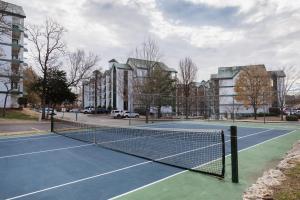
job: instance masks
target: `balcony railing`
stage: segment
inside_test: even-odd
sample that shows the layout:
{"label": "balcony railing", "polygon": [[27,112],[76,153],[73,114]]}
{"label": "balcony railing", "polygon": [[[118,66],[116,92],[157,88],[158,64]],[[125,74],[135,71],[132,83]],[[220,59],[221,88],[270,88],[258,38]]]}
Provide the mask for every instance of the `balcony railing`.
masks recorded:
{"label": "balcony railing", "polygon": [[21,33],[20,31],[12,31],[12,38],[15,39],[20,39]]}
{"label": "balcony railing", "polygon": [[18,25],[14,24],[12,26],[12,30],[18,32],[24,32],[24,27],[22,25]]}

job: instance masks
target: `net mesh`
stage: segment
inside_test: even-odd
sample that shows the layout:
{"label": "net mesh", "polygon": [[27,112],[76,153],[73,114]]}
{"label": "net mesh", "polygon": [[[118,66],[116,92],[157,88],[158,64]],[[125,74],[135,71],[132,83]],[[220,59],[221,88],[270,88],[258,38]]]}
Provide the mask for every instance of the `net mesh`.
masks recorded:
{"label": "net mesh", "polygon": [[157,129],[141,127],[109,127],[86,124],[58,119],[55,119],[53,125],[53,129],[55,133],[71,138],[82,141],[96,144],[104,148],[140,157],[157,162],[182,168],[198,172],[201,172],[221,177],[224,177],[224,150],[224,135],[222,130],[183,130]]}

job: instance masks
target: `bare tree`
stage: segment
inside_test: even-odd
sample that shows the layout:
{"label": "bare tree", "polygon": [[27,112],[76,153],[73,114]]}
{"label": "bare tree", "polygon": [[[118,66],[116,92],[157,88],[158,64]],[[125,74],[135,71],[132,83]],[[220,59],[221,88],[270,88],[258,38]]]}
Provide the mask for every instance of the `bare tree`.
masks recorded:
{"label": "bare tree", "polygon": [[278,104],[279,104],[281,120],[283,120],[283,110],[286,102],[286,98],[289,93],[293,90],[293,88],[295,85],[300,79],[300,72],[298,68],[294,66],[290,66],[288,67],[284,67],[279,70],[282,70],[285,74],[285,78],[279,83],[278,84],[277,92]]}
{"label": "bare tree", "polygon": [[271,83],[270,85],[271,79],[269,74],[265,68],[259,65],[252,65],[242,69],[236,82],[234,89],[236,93],[236,100],[243,103],[245,107],[252,107],[254,112],[254,119],[257,119],[257,110],[266,104],[270,103],[272,99],[271,90]]}
{"label": "bare tree", "polygon": [[152,101],[150,97],[154,92],[151,83],[152,76],[151,75],[153,70],[155,66],[157,66],[161,58],[162,57],[158,46],[155,40],[150,38],[141,44],[141,46],[136,48],[134,55],[135,59],[131,59],[129,64],[140,70],[134,70],[133,79],[134,97],[136,101],[145,106],[146,114],[146,123],[148,123],[149,119],[150,110],[151,102]]}
{"label": "bare tree", "polygon": [[20,90],[19,89],[19,85],[15,85],[15,83],[19,81],[19,77],[20,78],[18,74],[13,74],[11,70],[8,68],[2,68],[0,76],[1,75],[5,77],[5,78],[0,79],[0,83],[4,86],[5,90],[4,92],[5,96],[4,101],[2,115],[4,118],[6,115],[6,109],[8,96],[11,94],[14,89]]}
{"label": "bare tree", "polygon": [[198,68],[191,58],[187,57],[179,61],[179,85],[178,85],[182,91],[184,98],[184,102],[186,119],[188,119],[189,111],[189,100],[191,93],[191,91],[194,85],[194,82],[196,78],[198,70]]}
{"label": "bare tree", "polygon": [[64,54],[66,45],[65,44],[62,37],[66,31],[64,27],[57,22],[51,19],[46,19],[43,25],[31,25],[28,27],[29,39],[33,46],[32,51],[32,55],[33,59],[38,67],[43,77],[43,88],[41,101],[42,109],[42,119],[45,119],[45,108],[46,98],[45,100],[46,92],[46,84],[47,76],[49,69],[54,68],[58,68],[61,64],[61,56]]}
{"label": "bare tree", "polygon": [[84,50],[80,49],[79,49],[74,52],[69,53],[68,58],[68,64],[69,62],[68,68],[68,72],[69,78],[68,83],[69,81],[69,86],[76,87],[77,87],[80,82],[85,79],[87,79],[94,66],[96,66],[96,65],[99,60],[99,59],[98,55],[96,55],[90,52],[87,55]]}

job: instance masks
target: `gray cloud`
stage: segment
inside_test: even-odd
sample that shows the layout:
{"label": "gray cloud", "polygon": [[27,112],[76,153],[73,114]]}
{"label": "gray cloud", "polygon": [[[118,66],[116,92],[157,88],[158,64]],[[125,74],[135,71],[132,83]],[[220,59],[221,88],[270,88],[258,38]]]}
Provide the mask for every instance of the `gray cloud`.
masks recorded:
{"label": "gray cloud", "polygon": [[105,0],[97,1],[93,0],[91,1],[87,1],[83,4],[81,16],[91,23],[99,24],[103,25],[107,27],[117,35],[122,45],[131,45],[136,43],[135,40],[140,41],[147,35],[149,31],[150,23],[148,17],[144,15],[139,12],[139,4],[124,5],[118,1]]}
{"label": "gray cloud", "polygon": [[208,79],[211,73],[216,73],[219,66],[226,66],[256,64],[260,63],[265,64],[270,69],[275,69],[282,66],[299,65],[300,31],[300,5],[295,1],[286,4],[281,1],[257,1],[248,6],[246,1],[219,1],[187,0],[183,1],[175,0],[147,0],[133,0],[129,1],[123,0],[31,0],[29,4],[23,0],[14,0],[10,2],[23,6],[27,16],[25,23],[40,23],[48,16],[57,20],[68,29],[65,39],[70,49],[81,48],[95,52],[101,56],[100,66],[107,67],[107,61],[114,57],[121,62],[125,62],[131,51],[149,36],[155,38],[159,44],[164,56],[163,61],[171,67],[177,67],[180,58],[190,56],[200,68],[198,79]]}

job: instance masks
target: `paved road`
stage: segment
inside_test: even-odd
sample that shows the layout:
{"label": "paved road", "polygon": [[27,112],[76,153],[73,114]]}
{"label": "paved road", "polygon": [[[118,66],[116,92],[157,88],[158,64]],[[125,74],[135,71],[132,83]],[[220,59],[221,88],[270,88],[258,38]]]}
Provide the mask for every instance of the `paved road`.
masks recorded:
{"label": "paved road", "polygon": [[[88,114],[78,113],[77,116],[77,121],[80,122],[87,122],[92,124],[105,125],[127,126],[131,124],[132,125],[146,124],[144,120],[139,120],[131,119],[131,121],[128,119],[113,119],[110,115],[100,114],[94,115],[96,114]],[[76,121],[76,113],[72,113],[66,112],[67,113],[58,112],[56,116],[57,118],[61,118],[65,119],[72,120]]]}

